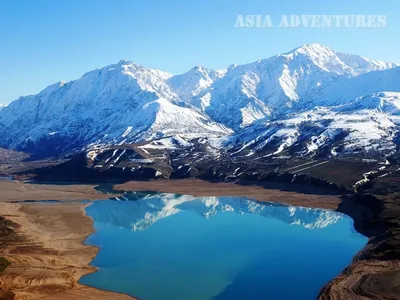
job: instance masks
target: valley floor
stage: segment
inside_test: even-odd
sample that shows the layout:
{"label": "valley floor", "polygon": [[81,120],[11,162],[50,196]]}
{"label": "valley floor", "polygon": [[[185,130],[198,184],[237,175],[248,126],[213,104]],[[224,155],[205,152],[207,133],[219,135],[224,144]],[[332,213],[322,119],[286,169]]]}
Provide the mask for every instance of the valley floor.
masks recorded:
{"label": "valley floor", "polygon": [[109,195],[94,190],[95,185],[73,184],[69,185],[55,184],[31,184],[18,181],[14,181],[0,180],[0,202],[36,200],[50,200],[67,201],[108,199]]}
{"label": "valley floor", "polygon": [[[84,204],[75,201],[80,200],[98,200],[110,198],[109,195],[95,191],[93,185],[60,185],[30,184],[14,181],[0,181],[0,258],[0,289],[0,299],[13,299],[54,299],[67,300],[71,299],[126,300],[133,299],[126,295],[116,294],[89,288],[78,284],[79,277],[96,270],[88,264],[97,254],[98,249],[83,244],[85,238],[93,232],[92,220],[84,214]],[[342,211],[352,216],[356,220],[355,228],[370,237],[370,243],[356,258],[353,264],[341,275],[326,286],[320,295],[320,299],[400,299],[400,261],[396,258],[398,254],[398,229],[391,229],[390,235],[380,238],[378,242],[371,232],[377,232],[382,222],[388,221],[397,225],[399,216],[396,209],[392,216],[385,214],[379,214],[372,227],[365,228],[365,224],[370,224],[361,216],[370,215],[374,217],[363,203],[342,201],[338,195],[309,194],[277,189],[265,189],[260,186],[229,183],[214,183],[191,179],[186,180],[165,180],[141,182],[130,182],[114,186],[114,190],[121,191],[137,190],[156,191],[189,194],[197,196],[245,196],[262,201],[274,201],[292,205],[323,208]],[[25,200],[65,200],[61,203],[16,203]],[[385,245],[384,258],[373,254],[381,253],[378,246]],[[397,201],[390,202],[386,209],[391,209],[390,203],[397,207]],[[359,216],[352,215],[352,211],[360,211]]]}

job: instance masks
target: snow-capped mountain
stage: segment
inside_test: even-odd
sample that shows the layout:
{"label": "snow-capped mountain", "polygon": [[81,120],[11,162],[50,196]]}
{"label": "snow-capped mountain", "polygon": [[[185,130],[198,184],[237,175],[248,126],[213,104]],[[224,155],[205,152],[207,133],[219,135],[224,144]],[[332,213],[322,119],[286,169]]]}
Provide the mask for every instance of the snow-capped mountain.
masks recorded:
{"label": "snow-capped mountain", "polygon": [[192,98],[196,97],[206,89],[210,87],[215,81],[221,78],[225,75],[225,70],[216,71],[214,70],[208,69],[202,66],[196,66],[186,73],[179,75],[174,76],[169,79],[168,82],[172,89],[183,99],[191,100]]}
{"label": "snow-capped mountain", "polygon": [[[194,212],[203,217],[208,219],[220,213],[226,212],[242,214],[253,214],[269,218],[277,219],[288,224],[302,226],[309,229],[325,228],[339,221],[343,217],[336,212],[320,209],[315,209],[278,205],[274,203],[264,203],[252,201],[246,198],[236,197],[204,197],[198,198],[187,195],[180,195],[160,193],[154,194],[147,194],[140,192],[127,193],[122,197],[117,199],[121,201],[126,201],[123,206],[117,201],[108,201],[102,204],[101,210],[95,202],[87,209],[90,210],[90,214],[98,222],[106,223],[136,231],[144,230],[161,220],[184,211],[189,211]],[[108,208],[104,209],[105,204]]]}
{"label": "snow-capped mountain", "polygon": [[122,61],[117,64],[87,73],[81,78],[75,81],[58,83],[48,87],[37,95],[20,98],[1,111],[0,118],[0,146],[37,151],[52,149],[56,147],[58,152],[75,147],[84,147],[89,144],[97,143],[129,143],[146,139],[147,140],[162,136],[177,134],[204,135],[220,135],[232,132],[228,128],[215,122],[207,115],[195,109],[181,100],[177,94],[168,86],[167,81],[173,75],[163,72],[145,68],[131,62]]}
{"label": "snow-capped mountain", "polygon": [[383,70],[395,67],[397,65],[363,58],[359,56],[337,53],[322,45],[312,44],[302,46],[286,53],[277,55],[271,58],[240,66],[233,65],[226,69],[217,72],[205,69],[198,71],[192,71],[179,76],[179,82],[186,83],[184,88],[190,88],[191,92],[180,93],[182,99],[194,105],[206,113],[216,121],[234,129],[243,127],[265,117],[280,115],[303,108],[309,99],[318,94],[324,89],[341,80],[345,80],[364,73],[377,70]]}
{"label": "snow-capped mountain", "polygon": [[400,67],[396,67],[390,69],[378,71],[374,71],[345,80],[341,80],[323,90],[313,98],[310,104],[311,107],[315,107],[316,105],[327,106],[339,105],[348,103],[354,101],[356,98],[366,96],[378,92],[400,92]]}
{"label": "snow-capped mountain", "polygon": [[342,62],[351,67],[357,76],[358,75],[374,71],[380,71],[397,67],[400,65],[393,63],[388,63],[375,60],[352,54],[349,54],[340,52],[336,52],[336,54]]}
{"label": "snow-capped mountain", "polygon": [[[223,70],[213,70],[198,66],[181,75],[176,75],[148,68],[123,60],[116,64],[86,73],[78,80],[53,84],[36,95],[22,97],[0,110],[0,147],[21,150],[43,155],[58,155],[106,144],[116,145],[178,137],[186,141],[205,137],[212,139],[223,137],[223,141],[214,143],[238,151],[245,149],[256,151],[267,148],[270,153],[278,153],[295,146],[295,154],[308,155],[325,148],[330,150],[324,154],[335,155],[339,150],[360,151],[367,149],[391,151],[395,148],[398,124],[395,110],[400,90],[400,67],[392,63],[386,63],[357,56],[334,51],[322,45],[313,44],[301,46],[289,52],[244,65],[233,65]],[[380,141],[380,145],[372,146],[369,141]]]}
{"label": "snow-capped mountain", "polygon": [[226,145],[233,145],[233,151],[238,152],[245,151],[249,155],[255,152],[265,152],[269,154],[278,154],[285,151],[297,155],[309,155],[332,156],[343,154],[392,154],[397,151],[400,132],[400,120],[399,116],[400,98],[400,66],[382,71],[374,71],[347,79],[341,79],[323,90],[318,94],[308,98],[308,103],[299,111],[274,119],[269,119],[255,123],[232,136]]}
{"label": "snow-capped mountain", "polygon": [[273,121],[263,121],[248,127],[237,133],[227,142],[227,146],[234,145],[234,152],[246,151],[249,156],[256,152],[264,152],[268,155],[274,155],[285,152],[295,155],[305,155],[334,156],[342,154],[372,154],[381,153],[390,154],[397,150],[397,140],[399,132],[400,118],[400,93],[381,92],[358,98],[352,103],[331,107],[320,107]]}

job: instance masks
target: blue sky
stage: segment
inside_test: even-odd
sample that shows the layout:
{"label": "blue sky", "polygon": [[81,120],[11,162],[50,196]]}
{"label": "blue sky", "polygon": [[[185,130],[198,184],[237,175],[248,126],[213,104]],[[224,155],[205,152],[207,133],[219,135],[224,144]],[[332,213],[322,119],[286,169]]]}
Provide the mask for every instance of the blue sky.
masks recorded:
{"label": "blue sky", "polygon": [[[136,0],[71,0],[65,1],[43,0],[0,0],[0,37],[2,42],[0,49],[0,103],[7,103],[23,95],[37,93],[48,85],[61,80],[71,80],[79,78],[84,72],[126,59],[150,67],[178,74],[200,64],[212,68],[224,68],[233,63],[241,64],[277,54],[307,43],[320,43],[339,51],[354,53],[382,60],[400,62],[400,0],[337,0],[333,1],[317,0]],[[383,28],[236,28],[235,24],[238,14],[271,15],[273,22],[278,24],[282,14],[328,14],[387,15],[387,26]]]}

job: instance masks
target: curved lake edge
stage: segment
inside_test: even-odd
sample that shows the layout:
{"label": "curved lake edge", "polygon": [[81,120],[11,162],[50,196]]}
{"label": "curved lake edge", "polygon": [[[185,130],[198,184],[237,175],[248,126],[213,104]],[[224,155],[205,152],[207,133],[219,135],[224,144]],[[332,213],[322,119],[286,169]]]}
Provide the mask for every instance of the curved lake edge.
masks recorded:
{"label": "curved lake edge", "polygon": [[70,299],[81,300],[95,299],[102,300],[112,299],[117,300],[133,300],[130,296],[119,293],[114,293],[92,288],[78,284],[78,280],[86,274],[96,272],[96,268],[89,265],[98,252],[98,248],[84,245],[86,238],[94,232],[93,222],[85,213],[84,208],[88,203],[69,202],[55,203],[51,201],[47,202],[10,203],[0,202],[0,213],[4,219],[0,217],[0,224],[3,234],[4,224],[8,230],[7,234],[0,236],[0,240],[2,244],[1,255],[11,263],[0,274],[0,300],[25,299],[33,299],[44,298],[50,300],[66,300]]}
{"label": "curved lake edge", "polygon": [[[85,204],[83,208],[83,212],[85,217],[90,219],[92,224],[93,229],[91,233],[87,234],[86,238],[82,241],[82,245],[83,244],[96,249],[96,254],[91,260],[88,265],[94,268],[94,272],[98,272],[99,268],[93,265],[92,266],[92,261],[95,259],[99,252],[100,251],[100,247],[90,244],[87,243],[88,238],[96,232],[96,231],[94,227],[94,220],[91,216],[87,214],[86,209],[87,208],[92,205],[95,200],[92,200]],[[81,284],[80,281],[82,277],[90,274],[89,272],[88,274],[84,275],[80,278],[78,279],[78,283],[83,286],[85,286],[98,290],[106,292],[118,294],[126,296],[133,300],[142,300],[134,296],[120,292],[116,292],[103,288],[96,288],[88,286],[84,284]]]}
{"label": "curved lake edge", "polygon": [[[355,255],[352,263],[338,276],[328,283],[322,288],[318,300],[360,299],[361,295],[365,297],[384,299],[397,299],[400,294],[400,284],[396,279],[400,278],[400,197],[392,196],[379,197],[371,194],[346,194],[341,196],[319,195],[308,195],[308,200],[304,201],[303,197],[294,201],[278,201],[284,204],[316,208],[321,208],[336,211],[343,213],[353,219],[355,230],[369,239],[367,245]],[[266,192],[272,190],[266,189],[256,183],[247,182],[244,186],[240,183],[214,183],[189,179],[191,180],[168,180],[129,182],[113,186],[116,191],[130,191],[134,190],[149,191],[174,192],[184,194],[184,185],[190,183],[199,183],[201,190],[194,196],[207,196],[213,186],[218,185],[230,188],[237,186],[244,189],[238,194],[236,189],[232,195],[241,195],[258,200],[265,201],[261,191]],[[321,197],[328,197],[329,201],[312,201]],[[227,195],[225,188],[221,194]],[[392,276],[396,278],[392,281],[388,280]],[[251,190],[250,196],[245,192]],[[254,195],[253,188],[258,190]],[[307,205],[299,205],[301,203]]]}
{"label": "curved lake edge", "polygon": [[[356,294],[352,290],[356,288],[365,295],[377,295],[382,299],[396,299],[396,295],[389,293],[398,293],[398,289],[393,281],[385,281],[386,275],[395,272],[399,273],[400,267],[399,256],[395,249],[399,246],[396,242],[396,235],[398,238],[399,223],[399,202],[398,198],[389,196],[380,198],[372,195],[356,194],[337,197],[338,208],[334,209],[346,214],[353,218],[355,230],[368,237],[369,241],[365,248],[358,253],[349,267],[345,269],[343,273],[326,285],[322,290],[319,299],[343,299],[344,288],[349,289],[345,292],[352,292],[351,296],[344,299],[358,299]],[[46,191],[40,198],[45,194],[45,199],[57,199],[51,191]],[[175,189],[181,188],[183,184],[188,183],[184,180],[179,180],[179,184],[171,187]],[[369,280],[375,280],[383,277],[383,280],[379,280],[379,286],[370,284]],[[151,190],[146,182],[140,181],[139,184],[146,190]],[[321,208],[317,202],[311,204],[309,199],[307,207],[311,207]],[[9,199],[4,194],[0,196],[0,201],[7,202]],[[242,195],[246,196],[248,187],[247,185],[242,188]],[[362,275],[364,284],[358,285]],[[97,195],[93,198],[100,199],[106,198]],[[378,247],[383,244],[388,247]],[[170,185],[174,181],[168,181]],[[119,186],[116,190],[122,190]],[[269,191],[262,188],[264,192]],[[206,183],[212,185],[216,183]],[[324,206],[326,201],[323,201]]]}
{"label": "curved lake edge", "polygon": [[[102,204],[106,205],[106,203],[98,202],[92,204],[97,206],[94,210],[90,208],[86,211],[86,215],[87,215],[94,219],[95,223],[96,222],[107,222],[103,224],[108,224],[109,220],[112,224],[116,224],[116,228],[129,228],[129,226],[134,226],[126,217],[131,214],[122,214],[119,208],[124,202],[126,203],[130,202],[133,204],[137,200],[144,201],[144,203],[147,199],[155,199],[159,198],[162,199],[166,196],[166,199],[176,199],[176,203],[180,204],[181,203],[188,203],[192,201],[202,201],[206,201],[210,198],[221,199],[218,202],[222,201],[221,205],[225,208],[225,204],[232,203],[233,206],[237,208],[239,207],[244,209],[243,212],[247,212],[246,208],[241,205],[236,207],[234,204],[236,200],[245,201],[249,203],[255,203],[253,204],[269,207],[276,207],[276,209],[280,210],[280,208],[289,209],[291,217],[293,212],[292,212],[291,208],[296,209],[300,209],[301,216],[305,212],[307,212],[307,216],[310,212],[313,216],[315,212],[318,215],[324,214],[322,215],[328,214],[331,216],[337,215],[338,219],[344,218],[350,221],[348,227],[349,228],[353,228],[353,220],[346,215],[342,213],[327,209],[313,208],[312,209],[308,208],[290,205],[284,204],[277,202],[272,202],[260,201],[247,197],[240,197],[236,196],[232,197],[228,196],[228,197],[224,196],[216,197],[210,196],[212,197],[197,197],[190,195],[186,194],[164,193],[156,190],[150,191],[144,188],[142,192],[127,193],[126,196],[122,196],[116,197],[110,200],[119,200],[114,204],[112,206],[110,202],[111,208],[108,204],[104,207],[109,207],[110,210],[114,206],[118,215],[110,215],[111,219],[107,218],[108,213],[105,210],[105,220],[101,221],[103,215],[99,210],[102,206]],[[114,292],[122,291],[136,297],[140,296],[144,297],[144,294],[141,294],[140,290],[135,292],[135,290],[118,289],[118,288],[111,287],[109,283],[104,285],[108,287],[104,290],[108,290],[110,289]],[[98,242],[94,242],[88,239],[85,243],[88,245],[95,246],[104,245],[104,251],[108,252],[107,257],[114,255],[110,254],[115,252],[110,252],[110,248],[108,248],[99,240],[95,237]],[[342,265],[340,269],[336,270],[330,278],[326,278],[325,280],[316,285],[318,286],[317,291],[322,287],[322,285],[332,278],[338,274],[344,269],[346,264],[350,262],[350,259]],[[89,280],[85,279],[87,280],[80,281],[81,284],[88,285],[92,287],[102,289],[102,285],[94,279]],[[290,219],[286,220],[286,218],[281,218],[281,212],[276,217],[272,216],[272,218],[290,224],[296,224],[300,225],[300,223],[297,223],[297,219],[294,215],[294,220]],[[365,242],[357,249],[355,249],[355,252],[350,253],[350,257],[346,258],[349,259],[356,253],[366,244],[366,240],[364,236]],[[301,225],[306,228],[314,228],[313,224],[308,223],[310,220],[306,218],[307,222]],[[101,262],[100,265],[96,259],[96,263],[91,262],[91,266],[99,267],[101,271]],[[319,224],[315,223],[316,228],[324,228],[328,224]],[[138,230],[141,231],[154,223],[152,223],[145,226],[145,228],[139,227]],[[252,216],[254,214],[258,215],[258,213],[252,210],[248,211]],[[125,220],[121,223],[115,223],[111,220]],[[103,232],[99,229],[103,226],[98,227],[99,225],[98,223],[95,227],[95,231],[96,230]],[[103,259],[105,254],[103,252],[99,257],[100,261]],[[179,201],[180,197],[186,198],[183,202]],[[317,292],[314,298],[307,297],[307,299],[316,299]],[[119,194],[123,191],[119,190],[114,192]],[[110,193],[109,187],[105,190]],[[290,276],[287,277],[286,279],[290,281]],[[329,253],[327,257],[333,257]],[[330,222],[337,223],[333,220],[330,220]],[[356,235],[362,237],[358,232]],[[154,204],[149,204],[152,208]],[[290,274],[290,269],[286,271]],[[117,217],[120,213],[121,217]],[[135,269],[131,270],[135,273]],[[238,211],[236,209],[231,211]],[[137,224],[141,223],[139,220]],[[320,272],[314,273],[314,274],[318,274]],[[195,207],[199,207],[196,204]],[[136,212],[136,209],[132,210]],[[260,268],[264,268],[261,265]],[[296,272],[292,273],[296,275]],[[100,275],[100,279],[101,277],[104,275]],[[312,279],[310,282],[314,282]],[[318,283],[318,280],[314,281]],[[142,207],[143,204],[139,206]],[[94,236],[89,236],[92,238]],[[128,208],[132,206],[128,206]],[[185,209],[182,210],[185,211]],[[275,213],[272,214],[275,215]],[[109,259],[106,260],[109,261]],[[136,224],[135,227],[136,229]],[[286,281],[281,281],[284,282]],[[167,294],[168,296],[168,291]]]}

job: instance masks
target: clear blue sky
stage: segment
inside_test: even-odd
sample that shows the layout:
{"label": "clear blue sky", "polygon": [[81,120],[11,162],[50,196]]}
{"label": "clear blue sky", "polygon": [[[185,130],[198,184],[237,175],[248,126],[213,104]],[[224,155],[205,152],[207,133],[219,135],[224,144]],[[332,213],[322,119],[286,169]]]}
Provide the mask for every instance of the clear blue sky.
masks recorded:
{"label": "clear blue sky", "polygon": [[[47,0],[0,0],[0,103],[7,103],[23,95],[37,93],[48,85],[61,80],[71,80],[79,78],[84,72],[126,59],[150,67],[178,74],[186,71],[196,65],[201,64],[211,68],[224,68],[233,63],[241,64],[290,50],[305,43],[321,43],[336,50],[358,54],[382,60],[400,62],[400,0],[394,0],[289,0],[107,0],[67,0],[63,1]],[[238,14],[270,15],[277,24],[282,14],[387,14],[387,26],[383,28],[304,28],[298,29],[268,28],[234,28]]]}

